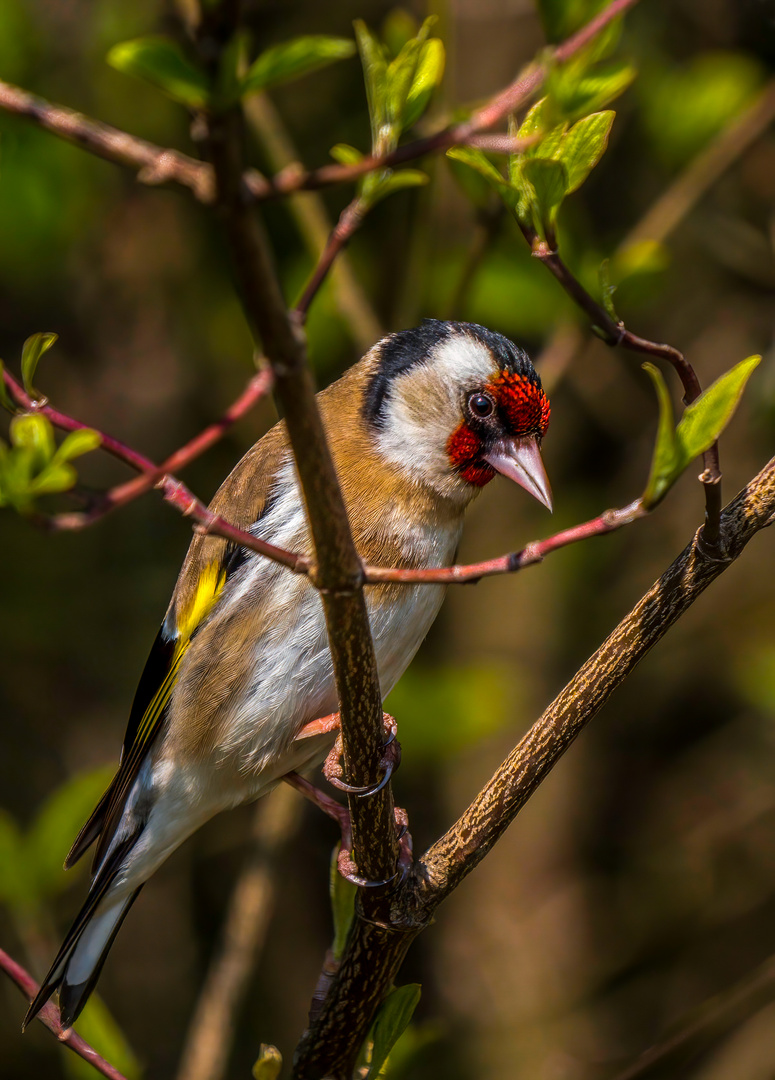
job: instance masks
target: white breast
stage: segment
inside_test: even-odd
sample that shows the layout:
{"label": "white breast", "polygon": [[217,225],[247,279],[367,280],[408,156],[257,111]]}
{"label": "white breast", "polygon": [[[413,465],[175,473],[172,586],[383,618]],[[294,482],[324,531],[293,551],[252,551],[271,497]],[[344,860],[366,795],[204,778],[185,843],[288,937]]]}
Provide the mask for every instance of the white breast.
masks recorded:
{"label": "white breast", "polygon": [[[332,740],[316,739],[294,744],[295,734],[305,723],[335,711],[338,704],[321,600],[308,581],[261,557],[251,557],[228,584],[218,608],[225,611],[254,590],[282,590],[283,602],[277,617],[253,644],[254,667],[242,694],[229,707],[231,714],[221,729],[229,732],[216,752],[221,763],[235,765],[254,796],[283,773],[323,758]],[[402,589],[397,602],[380,603],[374,589],[367,588],[366,593],[383,698],[389,693],[408,665],[436,617],[444,595],[443,586],[412,586]],[[256,532],[271,543],[293,550],[307,550],[310,544],[292,464],[287,463],[277,485],[287,492],[275,501],[256,527]],[[413,558],[426,566],[443,565],[452,559],[460,536],[460,521],[445,529],[422,527],[409,531],[401,520],[401,535]],[[244,793],[233,801],[243,801]]]}

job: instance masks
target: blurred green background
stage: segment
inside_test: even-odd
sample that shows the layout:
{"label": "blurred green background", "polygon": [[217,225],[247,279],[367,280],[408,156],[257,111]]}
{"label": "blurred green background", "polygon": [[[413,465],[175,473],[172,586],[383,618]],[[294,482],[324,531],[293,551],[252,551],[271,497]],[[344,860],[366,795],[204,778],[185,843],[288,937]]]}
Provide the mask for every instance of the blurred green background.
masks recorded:
{"label": "blurred green background", "polygon": [[[746,976],[775,951],[775,591],[773,537],[764,533],[634,673],[554,772],[480,869],[461,887],[411,954],[400,979],[424,984],[411,1053],[391,1074],[413,1080],[592,1080],[609,1077],[693,1009]],[[639,77],[620,99],[608,153],[559,218],[562,252],[593,290],[600,261],[611,256],[619,313],[634,331],[684,349],[705,385],[753,351],[765,355],[721,448],[727,499],[770,458],[774,442],[775,140],[769,124],[734,146],[762,95],[772,117],[775,5],[767,0],[644,0],[628,17],[619,56],[634,62]],[[219,233],[203,209],[173,190],[143,187],[129,174],[22,122],[0,114],[0,356],[14,369],[27,335],[54,330],[61,340],[42,362],[38,382],[56,406],[160,459],[221,412],[251,374],[251,348]],[[81,535],[46,536],[7,511],[3,514],[3,618],[0,624],[0,943],[40,977],[85,892],[84,870],[58,871],[74,832],[116,759],[133,691],[189,541],[189,525],[151,494]],[[470,514],[460,559],[491,557],[636,497],[645,482],[656,419],[654,395],[635,355],[614,353],[592,336],[552,278],[529,254],[515,224],[488,206],[476,211],[442,159],[424,162],[431,183],[378,205],[348,249],[351,282],[322,290],[309,321],[311,357],[321,385],[355,360],[372,337],[430,316],[471,318],[513,337],[537,358],[552,392],[552,424],[544,449],[557,503],[553,519],[502,480],[490,485]],[[539,569],[452,591],[426,644],[391,700],[405,752],[395,789],[420,851],[461,811],[523,731],[690,538],[702,519],[702,493],[691,468],[654,516],[621,533],[555,554]],[[246,807],[203,828],[148,884],[111,952],[99,989],[123,1036],[96,1018],[105,1047],[132,1076],[172,1078],[231,888],[249,847],[253,809]],[[180,33],[172,0],[0,0],[0,77],[159,143],[193,152],[186,110],[104,63],[113,44],[150,32]],[[280,856],[277,907],[239,1019],[229,1076],[246,1076],[263,1040],[291,1057],[331,934],[326,871],[335,833],[327,820],[304,808],[302,826]],[[430,4],[449,54],[444,85],[424,123],[429,129],[505,85],[546,40],[532,0],[443,0]],[[369,146],[361,69],[356,57],[282,88],[258,112],[248,151],[255,166],[272,172],[282,152],[274,122],[307,167],[323,163],[335,142]],[[775,1075],[775,1006],[758,1007],[702,1054],[661,1074],[716,1080],[765,1080]],[[307,236],[340,212],[352,191],[337,189],[264,208],[287,295],[293,301],[315,260]],[[354,17],[379,28],[392,4],[288,2],[249,4],[251,22],[262,45],[310,32],[350,36]],[[69,1076],[78,1066],[38,1024],[21,1039],[22,998],[0,980],[0,1079]],[[266,402],[185,475],[205,498],[274,417]],[[80,467],[85,483],[104,487],[126,473],[96,455]],[[730,149],[727,169],[699,196],[717,147]]]}

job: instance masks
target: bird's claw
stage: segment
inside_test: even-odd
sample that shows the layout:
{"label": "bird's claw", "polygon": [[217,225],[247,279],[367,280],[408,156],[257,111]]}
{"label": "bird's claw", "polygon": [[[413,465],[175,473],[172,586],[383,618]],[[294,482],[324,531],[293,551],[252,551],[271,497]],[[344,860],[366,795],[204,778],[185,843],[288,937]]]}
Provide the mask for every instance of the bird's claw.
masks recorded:
{"label": "bird's claw", "polygon": [[401,749],[397,739],[397,726],[395,720],[388,713],[383,713],[383,724],[387,737],[383,745],[380,763],[382,774],[378,782],[373,785],[358,786],[347,783],[342,777],[342,746],[341,733],[337,738],[334,746],[325,761],[323,769],[324,775],[330,784],[343,792],[363,798],[373,796],[385,787],[400,763],[401,757]]}

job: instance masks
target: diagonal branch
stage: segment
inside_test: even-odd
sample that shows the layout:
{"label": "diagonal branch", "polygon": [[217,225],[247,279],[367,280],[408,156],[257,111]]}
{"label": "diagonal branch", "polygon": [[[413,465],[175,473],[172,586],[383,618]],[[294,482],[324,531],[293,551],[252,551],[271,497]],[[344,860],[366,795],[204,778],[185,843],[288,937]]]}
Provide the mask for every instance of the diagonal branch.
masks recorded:
{"label": "diagonal branch", "polygon": [[[63,1028],[59,1018],[58,1008],[49,1001],[39,1012],[37,1017],[50,1032],[64,1045],[84,1060],[109,1080],[127,1080],[112,1064],[103,1058],[71,1028]],[[30,1003],[38,992],[39,986],[26,970],[9,956],[4,950],[0,949],[0,968],[14,983]]]}
{"label": "diagonal branch", "polygon": [[533,726],[455,825],[417,861],[412,875],[392,895],[391,920],[377,924],[356,914],[344,959],[319,1016],[297,1048],[293,1080],[319,1080],[323,1076],[346,1077],[367,1033],[373,1009],[389,988],[414,938],[432,922],[437,908],[485,856],[556,763],[636,665],[698,597],[738,557],[755,534],[775,521],[775,457],[730,503],[720,518],[727,557],[722,561],[709,555],[698,534],[626,617]]}

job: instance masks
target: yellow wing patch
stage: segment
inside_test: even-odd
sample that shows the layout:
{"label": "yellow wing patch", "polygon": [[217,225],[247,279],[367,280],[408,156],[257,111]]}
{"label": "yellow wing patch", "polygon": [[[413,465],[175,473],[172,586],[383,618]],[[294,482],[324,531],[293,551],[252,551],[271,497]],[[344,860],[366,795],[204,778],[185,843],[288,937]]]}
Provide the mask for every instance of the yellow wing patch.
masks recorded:
{"label": "yellow wing patch", "polygon": [[181,646],[187,643],[200,623],[205,619],[214,606],[223,588],[226,578],[226,573],[218,562],[213,561],[207,565],[200,576],[193,595],[177,615],[176,628]]}

